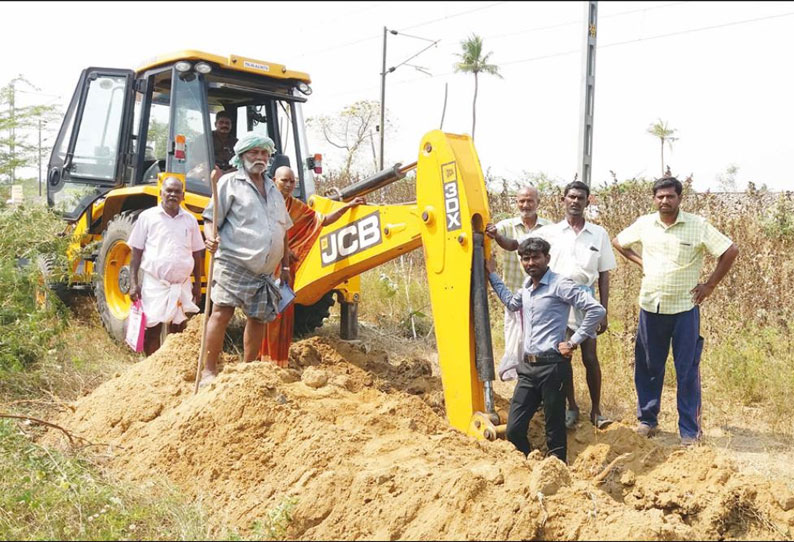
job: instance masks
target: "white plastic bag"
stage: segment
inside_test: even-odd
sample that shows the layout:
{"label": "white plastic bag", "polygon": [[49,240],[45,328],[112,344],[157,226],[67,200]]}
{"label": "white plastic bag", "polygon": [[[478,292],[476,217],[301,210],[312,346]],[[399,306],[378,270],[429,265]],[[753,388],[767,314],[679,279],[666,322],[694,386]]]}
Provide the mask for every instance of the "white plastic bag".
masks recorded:
{"label": "white plastic bag", "polygon": [[126,344],[135,352],[142,352],[144,349],[144,337],[146,326],[146,317],[143,311],[140,299],[133,303],[130,309],[127,324],[127,329],[125,339]]}
{"label": "white plastic bag", "polygon": [[523,330],[521,309],[518,311],[505,311],[505,349],[504,354],[498,366],[497,373],[502,381],[513,380],[517,379],[517,368],[523,356]]}

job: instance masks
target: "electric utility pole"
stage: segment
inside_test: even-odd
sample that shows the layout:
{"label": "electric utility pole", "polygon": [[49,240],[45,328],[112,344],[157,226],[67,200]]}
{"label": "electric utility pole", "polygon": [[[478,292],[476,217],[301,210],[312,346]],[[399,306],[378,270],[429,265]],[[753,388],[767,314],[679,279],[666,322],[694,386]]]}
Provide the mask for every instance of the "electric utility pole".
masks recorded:
{"label": "electric utility pole", "polygon": [[580,109],[579,154],[579,160],[578,179],[590,187],[591,181],[593,129],[596,48],[597,20],[597,0],[588,0],[585,4],[586,11],[585,22],[585,40],[583,54],[583,64]]}
{"label": "electric utility pole", "polygon": [[9,103],[10,109],[10,127],[9,150],[9,154],[11,166],[10,177],[12,186],[15,182],[15,126],[16,122],[15,115],[15,84],[16,80],[13,78],[9,85],[10,87]]}
{"label": "electric utility pole", "polygon": [[382,61],[381,84],[380,118],[379,131],[380,140],[379,157],[379,170],[383,170],[384,165],[384,137],[385,127],[384,123],[385,119],[385,92],[386,64],[387,36],[388,29],[385,25],[383,28],[383,56]]}
{"label": "electric utility pole", "polygon": [[[386,75],[393,72],[402,65],[407,65],[427,75],[431,75],[426,69],[407,63],[430,48],[436,46],[440,40],[433,40],[426,38],[403,33],[396,30],[390,30],[384,26],[383,31],[383,53],[381,79],[380,123],[378,128],[380,137],[379,169],[383,171],[384,165],[384,147],[385,125],[385,93]],[[399,35],[424,41],[430,42],[430,44],[400,63],[387,69],[386,64],[387,36],[389,32],[393,35]]]}
{"label": "electric utility pole", "polygon": [[42,177],[41,170],[42,148],[42,137],[41,139],[42,122],[40,118],[38,120],[38,187],[39,197],[43,196],[42,195]]}

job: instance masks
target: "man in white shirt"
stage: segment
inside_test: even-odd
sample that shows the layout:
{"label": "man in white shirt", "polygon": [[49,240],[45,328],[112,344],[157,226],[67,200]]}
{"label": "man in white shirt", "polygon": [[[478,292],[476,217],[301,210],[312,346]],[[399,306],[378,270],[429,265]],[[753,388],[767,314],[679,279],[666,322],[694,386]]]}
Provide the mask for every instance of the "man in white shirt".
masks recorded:
{"label": "man in white shirt", "polygon": [[[562,221],[539,229],[532,234],[547,240],[551,245],[551,258],[549,266],[554,272],[572,280],[594,297],[596,282],[598,284],[600,303],[607,310],[609,293],[609,272],[617,267],[609,235],[603,227],[586,221],[584,217],[585,208],[589,205],[590,187],[579,181],[574,181],[565,186],[563,199],[566,215]],[[612,422],[602,415],[600,408],[601,372],[597,354],[597,340],[594,336],[582,342],[582,357],[592,404],[590,419],[594,426],[602,430]],[[572,428],[578,419],[579,409],[575,399],[573,380],[569,377],[566,394],[569,406],[566,412],[566,427]],[[581,312],[572,307],[568,326],[570,330],[578,329],[582,317]],[[603,333],[609,327],[606,315],[597,328],[597,334]]]}
{"label": "man in white shirt", "polygon": [[[144,351],[148,356],[160,347],[161,326],[168,323],[170,332],[181,331],[187,318],[186,313],[199,312],[198,303],[201,293],[204,244],[197,219],[180,207],[184,197],[184,189],[181,179],[174,177],[168,177],[162,181],[160,205],[143,211],[139,216],[128,239],[132,252],[130,267],[130,296],[134,302],[140,298],[146,319],[146,329],[144,341]],[[138,282],[139,270],[143,270],[143,280]],[[191,289],[191,271],[195,281]]]}

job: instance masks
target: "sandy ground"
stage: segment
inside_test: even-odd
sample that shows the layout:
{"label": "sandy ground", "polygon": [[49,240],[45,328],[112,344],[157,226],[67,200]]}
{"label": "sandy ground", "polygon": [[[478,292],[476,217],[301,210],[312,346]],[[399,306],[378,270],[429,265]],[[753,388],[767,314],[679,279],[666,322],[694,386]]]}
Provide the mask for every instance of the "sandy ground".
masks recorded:
{"label": "sandy ground", "polygon": [[[443,396],[432,354],[371,334],[359,343],[345,343],[326,334],[293,344],[288,368],[281,369],[269,362],[239,363],[227,355],[220,377],[196,395],[192,394],[201,320],[194,318],[184,333],[170,336],[159,352],[116,375],[79,401],[57,422],[106,453],[110,470],[141,485],[163,477],[205,508],[216,533],[244,532],[287,498],[298,499],[286,536],[303,539],[714,539],[791,539],[794,535],[794,497],[791,444],[746,428],[724,426],[709,433],[708,444],[684,449],[670,430],[652,439],[638,438],[629,419],[599,431],[585,420],[569,433],[569,465],[544,455],[541,416],[536,416],[529,431],[532,444],[541,447],[526,458],[506,441],[479,442],[450,428],[444,416]],[[497,386],[501,407],[509,401],[510,385]],[[66,445],[55,431],[46,436],[48,443]]]}

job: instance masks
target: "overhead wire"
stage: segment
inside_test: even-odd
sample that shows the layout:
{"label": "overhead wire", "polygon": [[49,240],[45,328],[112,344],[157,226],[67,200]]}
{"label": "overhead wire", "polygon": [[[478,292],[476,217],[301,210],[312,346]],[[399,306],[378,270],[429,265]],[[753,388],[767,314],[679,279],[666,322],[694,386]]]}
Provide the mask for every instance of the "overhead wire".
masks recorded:
{"label": "overhead wire", "polygon": [[[794,11],[779,14],[735,21],[673,32],[638,38],[623,41],[597,45],[597,50],[640,42],[705,31],[732,26],[757,22],[794,15]],[[581,48],[575,49],[510,61],[502,62],[499,67],[529,62],[573,54],[577,53],[581,54]],[[426,80],[428,78],[415,78],[410,80],[393,83],[393,85],[399,85],[413,82]],[[432,75],[433,78],[453,74],[455,71]]]}
{"label": "overhead wire", "polygon": [[[759,17],[689,29],[617,42],[597,45],[597,50],[657,39],[716,29],[720,28],[752,23],[794,15],[794,11],[785,13]],[[526,63],[574,54],[581,54],[581,48],[573,49],[502,62],[499,67]],[[600,18],[614,17],[654,9],[659,9],[689,3],[687,2],[672,2],[664,5],[626,11],[608,15]],[[397,86],[436,78],[454,74],[454,70],[391,83]],[[342,96],[359,91],[368,91],[379,88],[372,86],[363,88],[349,89],[328,95],[328,97]],[[564,26],[571,23],[560,23],[549,26],[558,27]],[[539,27],[531,30],[542,30],[548,27]],[[494,3],[485,7],[494,7]]]}
{"label": "overhead wire", "polygon": [[[428,24],[454,18],[475,12],[496,7],[510,2],[502,1],[464,11],[451,14],[444,17],[430,20],[400,29],[396,29],[399,33]],[[381,38],[381,34],[378,34],[333,46],[324,48],[320,50],[311,51],[298,55],[298,59],[307,56],[305,55],[323,54],[351,46]]]}

